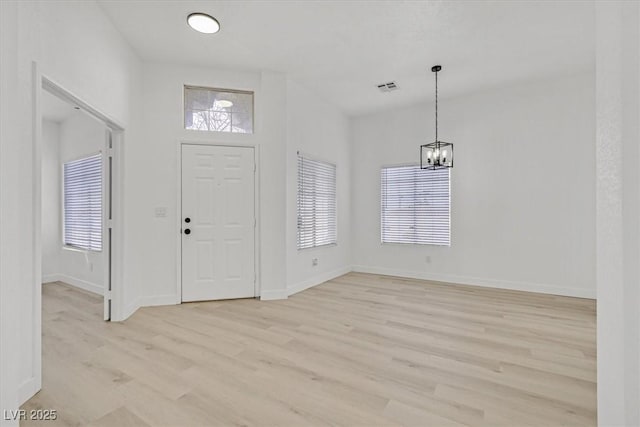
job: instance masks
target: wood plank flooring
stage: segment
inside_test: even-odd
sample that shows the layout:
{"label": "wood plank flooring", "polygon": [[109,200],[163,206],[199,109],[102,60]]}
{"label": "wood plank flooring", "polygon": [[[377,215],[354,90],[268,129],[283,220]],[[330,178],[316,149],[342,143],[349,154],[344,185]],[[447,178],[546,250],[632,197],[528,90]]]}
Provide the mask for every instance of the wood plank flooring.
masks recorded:
{"label": "wood plank flooring", "polygon": [[263,426],[342,425],[347,426],[403,425],[410,426],[548,426],[596,424],[596,384],[595,301],[582,299],[446,284],[373,275],[351,273],[280,301],[237,300],[140,309],[124,323],[103,323],[101,298],[60,283],[43,285],[43,390],[26,403],[22,409],[57,409],[59,417],[55,422],[25,422],[21,425],[166,426],[252,425]]}

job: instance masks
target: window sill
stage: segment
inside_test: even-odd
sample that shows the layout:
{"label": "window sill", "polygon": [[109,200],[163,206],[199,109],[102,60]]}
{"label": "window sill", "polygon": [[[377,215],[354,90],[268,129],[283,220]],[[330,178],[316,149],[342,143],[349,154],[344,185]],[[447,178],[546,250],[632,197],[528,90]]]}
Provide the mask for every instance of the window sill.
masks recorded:
{"label": "window sill", "polygon": [[304,251],[308,251],[321,249],[338,246],[338,244],[336,243],[331,243],[329,244],[328,244],[317,246],[306,248],[298,248],[297,251],[299,252]]}
{"label": "window sill", "polygon": [[381,242],[379,243],[383,246],[391,245],[412,246],[417,246],[444,247],[448,248],[451,247],[451,244],[443,244],[427,243],[423,243],[401,242]]}
{"label": "window sill", "polygon": [[72,252],[87,253],[101,253],[102,251],[84,249],[76,247],[65,245],[63,245],[61,249]]}

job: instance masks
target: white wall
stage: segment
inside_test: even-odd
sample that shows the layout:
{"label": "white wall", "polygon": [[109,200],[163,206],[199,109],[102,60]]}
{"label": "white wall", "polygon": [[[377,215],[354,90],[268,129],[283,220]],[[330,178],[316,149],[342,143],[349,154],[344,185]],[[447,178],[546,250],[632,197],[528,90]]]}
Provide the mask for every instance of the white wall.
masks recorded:
{"label": "white wall", "polygon": [[[129,207],[131,214],[129,224],[129,250],[130,280],[140,283],[143,289],[138,305],[172,304],[179,302],[177,269],[180,220],[178,216],[178,142],[203,142],[215,144],[255,145],[260,155],[260,243],[261,257],[259,261],[262,297],[266,299],[286,297],[286,267],[284,234],[285,218],[285,143],[286,82],[283,74],[266,72],[248,72],[188,67],[150,63],[144,65],[144,118],[145,138],[132,149],[127,160],[132,165],[139,165],[129,176]],[[184,84],[255,91],[255,134],[228,134],[185,130],[183,122],[183,88]],[[167,217],[154,218],[155,207],[167,208]]]}
{"label": "white wall", "polygon": [[62,241],[61,225],[62,221],[61,214],[61,189],[60,134],[60,126],[58,122],[43,119],[42,128],[42,231],[42,283],[57,280],[51,277],[59,274],[58,258]]}
{"label": "white wall", "polygon": [[[347,118],[330,105],[279,73],[200,68],[147,62],[144,67],[144,116],[145,138],[130,151],[127,161],[146,166],[129,176],[129,209],[132,214],[129,226],[131,276],[129,280],[141,284],[143,290],[137,306],[178,303],[179,299],[177,270],[180,221],[178,217],[178,142],[253,145],[259,150],[260,196],[260,249],[259,272],[262,299],[279,299],[348,271],[350,267],[349,131]],[[337,246],[298,252],[296,246],[296,189],[297,169],[296,154],[298,150],[336,162],[338,166],[339,242]],[[185,130],[183,122],[183,88],[184,84],[199,86],[247,90],[255,91],[255,134],[228,134]],[[153,216],[157,207],[167,208],[167,216],[160,218]],[[312,257],[319,257],[319,267],[311,267]],[[151,152],[154,160],[148,161]]]}
{"label": "white wall", "polygon": [[43,121],[42,182],[42,262],[43,266],[42,271],[43,283],[54,281],[61,281],[81,288],[102,295],[104,283],[104,265],[102,252],[85,251],[63,247],[62,241],[62,197],[61,193],[62,183],[61,176],[64,163],[94,154],[100,151],[104,152],[106,126],[82,111],[78,111],[59,124],[45,120]]}
{"label": "white wall", "polygon": [[[277,72],[204,69],[160,64],[141,64],[127,44],[94,2],[37,2],[2,2],[2,192],[2,353],[2,409],[13,409],[39,389],[40,351],[39,306],[32,303],[41,289],[34,284],[40,281],[39,258],[32,256],[37,232],[23,225],[34,223],[34,178],[41,180],[34,159],[31,119],[33,114],[32,61],[36,61],[43,74],[124,126],[124,217],[120,220],[124,230],[123,294],[120,302],[124,309],[112,313],[114,319],[124,319],[142,305],[169,304],[178,302],[177,253],[177,191],[178,141],[256,145],[260,154],[260,251],[259,270],[262,299],[286,298],[289,294],[288,279],[308,284],[308,277],[318,278],[316,270],[296,269],[287,275],[287,243],[287,217],[287,174],[295,174],[295,169],[287,171],[287,96],[315,111],[326,112],[330,107],[315,102],[297,88],[288,94],[286,76]],[[182,88],[186,84],[255,90],[255,135],[211,134],[184,130],[182,120]],[[326,135],[341,142],[324,153],[330,156],[346,153],[344,117],[331,112]],[[339,247],[322,251],[321,274],[349,264],[344,256],[350,252],[345,240]],[[341,236],[348,237],[347,185],[343,185],[340,197],[344,217],[340,221]],[[155,207],[167,207],[167,216],[159,219],[154,216]],[[341,161],[341,183],[348,172],[345,156]]]}
{"label": "white wall", "polygon": [[[595,273],[594,152],[594,77],[592,72],[580,75],[553,78],[506,87],[453,99],[440,99],[440,138],[455,143],[455,164],[451,174],[451,247],[386,244],[380,244],[380,166],[419,161],[419,145],[433,140],[433,105],[420,105],[355,119],[353,123],[352,203],[353,257],[356,270],[445,281],[595,298]],[[446,67],[440,81],[441,95],[446,93]]]}
{"label": "white wall", "polygon": [[[39,306],[33,306],[40,271],[32,252],[35,240],[33,210],[34,179],[41,178],[34,167],[32,123],[32,61],[37,61],[44,74],[124,125],[125,227],[124,303],[129,314],[139,305],[176,302],[177,184],[177,141],[182,140],[255,144],[261,151],[261,275],[264,297],[285,298],[291,289],[318,276],[304,253],[295,253],[295,221],[291,221],[294,174],[290,158],[300,146],[304,152],[316,148],[320,157],[351,156],[351,221],[340,218],[340,240],[351,227],[353,261],[360,269],[411,276],[593,297],[595,278],[595,180],[593,75],[556,78],[442,101],[441,134],[456,144],[456,167],[453,171],[452,247],[448,248],[379,245],[379,166],[417,160],[418,146],[433,137],[431,104],[353,120],[351,151],[341,143],[320,148],[314,146],[330,137],[343,140],[342,118],[308,93],[276,72],[246,72],[146,64],[143,77],[141,62],[94,2],[4,1],[0,3],[0,71],[2,75],[0,105],[0,409],[14,409],[39,388]],[[637,261],[637,181],[637,163],[626,157],[624,192],[610,211],[607,198],[599,198],[598,236],[606,236],[611,224],[619,224],[613,251],[598,256],[599,314],[599,415],[601,424],[637,423],[639,325],[636,302],[640,304],[632,261]],[[186,83],[256,90],[256,135],[209,135],[182,130],[182,85]],[[633,14],[615,15],[598,37],[601,55],[623,44],[632,59],[637,22],[626,23],[625,38],[614,32],[619,19],[635,19]],[[600,112],[613,105],[613,119],[604,115],[599,122],[607,129],[624,115],[626,123],[637,123],[634,99],[614,100],[613,104],[602,104]],[[319,250],[321,276],[345,264],[344,245]],[[618,73],[628,82],[638,77],[637,63],[623,55]],[[634,153],[634,128],[626,124],[618,148]],[[310,120],[292,109],[301,106],[332,118],[326,123]],[[603,67],[599,85],[609,80],[607,55],[597,61]],[[624,258],[623,276],[605,275],[616,270],[616,255]],[[153,218],[154,207],[168,207],[167,218]],[[620,191],[622,178],[614,174],[613,190]],[[609,169],[602,169],[597,178],[605,184]],[[498,167],[492,166],[492,155],[498,148]],[[611,138],[605,137],[598,143],[606,147]],[[342,213],[346,193],[339,196]],[[1,419],[2,426],[17,424]],[[610,161],[606,149],[601,160]]]}
{"label": "white wall", "polygon": [[[289,295],[351,271],[351,240],[350,221],[351,217],[350,180],[351,159],[350,154],[350,139],[348,118],[333,106],[295,82],[289,79],[287,85],[287,203],[286,211],[287,219],[287,283]],[[334,246],[297,250],[297,151],[307,155],[334,163],[337,167],[338,244]],[[312,266],[312,258],[318,258],[318,266]]]}
{"label": "white wall", "polygon": [[[36,224],[34,213],[34,189],[41,174],[34,167],[33,136],[33,104],[32,61],[37,61],[42,72],[47,76],[125,126],[125,146],[134,145],[137,138],[140,61],[95,2],[56,2],[42,1],[24,2],[0,1],[2,21],[0,38],[2,45],[0,60],[2,70],[1,149],[0,202],[1,262],[0,271],[2,343],[0,347],[2,383],[1,409],[13,409],[40,388],[40,347],[39,306],[34,304],[36,294],[40,294],[40,261],[32,254],[40,224]],[[124,300],[134,298],[136,293],[135,283],[131,283],[125,290]],[[2,424],[17,424],[2,419]]]}
{"label": "white wall", "polygon": [[[15,159],[28,160],[27,153],[22,152],[22,144],[16,144],[16,140],[22,139],[19,125],[21,108],[16,108],[16,104],[20,106],[21,93],[17,84],[20,78],[18,66],[18,3],[0,2],[0,94],[0,173],[0,411],[16,410],[20,404],[19,386],[24,379],[21,375],[21,353],[23,342],[29,343],[29,337],[21,336],[21,328],[18,320],[22,311],[30,309],[31,303],[25,303],[25,296],[29,291],[22,288],[29,285],[28,267],[30,258],[26,244],[21,243],[20,234],[24,232],[19,226],[22,213],[19,208],[29,208],[28,202],[21,200],[21,192],[29,188],[28,184],[14,185],[22,177],[21,166]],[[17,422],[0,420],[0,425],[17,425]],[[34,326],[31,321],[27,326]]]}
{"label": "white wall", "polygon": [[640,180],[640,54],[640,5],[636,2],[601,2],[596,5],[597,51],[596,63],[597,129],[596,150],[597,264],[598,400],[598,424],[605,426],[640,426]]}

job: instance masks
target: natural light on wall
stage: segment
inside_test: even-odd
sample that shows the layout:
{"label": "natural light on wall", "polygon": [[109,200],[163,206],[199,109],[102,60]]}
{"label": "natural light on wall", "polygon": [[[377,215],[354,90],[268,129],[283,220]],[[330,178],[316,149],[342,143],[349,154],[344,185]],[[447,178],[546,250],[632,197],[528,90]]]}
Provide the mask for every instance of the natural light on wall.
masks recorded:
{"label": "natural light on wall", "polygon": [[240,133],[253,133],[253,102],[254,96],[253,92],[185,86],[184,91],[184,129],[217,132]]}

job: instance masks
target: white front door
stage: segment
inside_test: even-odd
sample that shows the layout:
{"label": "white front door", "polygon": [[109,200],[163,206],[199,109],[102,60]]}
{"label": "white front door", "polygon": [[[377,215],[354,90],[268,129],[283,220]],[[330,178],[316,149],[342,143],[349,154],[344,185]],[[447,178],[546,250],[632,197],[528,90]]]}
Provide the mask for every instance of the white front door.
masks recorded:
{"label": "white front door", "polygon": [[255,231],[254,184],[255,162],[253,148],[224,146],[182,145],[182,301],[193,301],[255,297],[255,275],[254,250]]}

